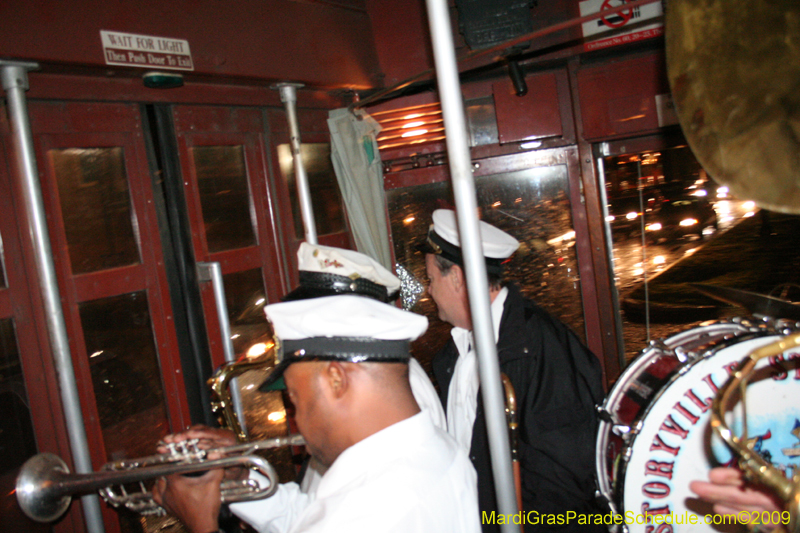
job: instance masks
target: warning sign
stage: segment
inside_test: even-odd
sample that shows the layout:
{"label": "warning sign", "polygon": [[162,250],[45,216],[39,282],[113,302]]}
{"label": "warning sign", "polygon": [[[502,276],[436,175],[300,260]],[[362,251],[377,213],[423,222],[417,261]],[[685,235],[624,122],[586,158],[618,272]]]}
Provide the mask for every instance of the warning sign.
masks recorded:
{"label": "warning sign", "polygon": [[174,70],[194,70],[194,67],[188,41],[169,38],[100,30],[106,64],[146,68],[152,68]]}
{"label": "warning sign", "polygon": [[[596,19],[582,24],[583,37],[586,41],[584,48],[588,51],[620,45],[656,37],[663,34],[663,21],[659,18],[662,14],[662,6],[659,1],[634,8],[624,9],[613,14]],[[581,16],[598,13],[630,3],[625,0],[580,0],[579,4]],[[655,18],[653,23],[648,24],[644,22]]]}

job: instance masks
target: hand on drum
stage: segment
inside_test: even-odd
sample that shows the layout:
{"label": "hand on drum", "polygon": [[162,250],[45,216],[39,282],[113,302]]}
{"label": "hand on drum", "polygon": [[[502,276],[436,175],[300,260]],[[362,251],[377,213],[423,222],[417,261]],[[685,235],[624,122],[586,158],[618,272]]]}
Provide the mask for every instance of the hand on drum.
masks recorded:
{"label": "hand on drum", "polygon": [[201,477],[192,477],[176,474],[160,478],[156,482],[152,490],[153,499],[170,513],[181,521],[190,533],[205,533],[218,530],[218,517],[221,505],[220,486],[223,476],[223,472],[220,468],[205,472]]}
{"label": "hand on drum", "polygon": [[[197,424],[187,428],[185,431],[164,436],[157,449],[158,453],[167,453],[167,448],[165,444],[177,443],[188,440],[198,439],[198,449],[205,450],[217,449],[239,444],[234,432],[226,429],[212,428],[201,424]],[[225,468],[224,480],[239,481],[248,478],[248,472],[246,468],[240,467]],[[218,454],[211,453],[208,458],[212,460],[220,458]]]}
{"label": "hand on drum", "polygon": [[766,492],[745,484],[740,469],[719,467],[712,469],[709,473],[709,481],[694,481],[690,483],[690,489],[702,499],[714,505],[713,509],[717,514],[736,515],[742,511],[753,512],[766,511],[770,513],[782,511],[782,508],[771,495]]}

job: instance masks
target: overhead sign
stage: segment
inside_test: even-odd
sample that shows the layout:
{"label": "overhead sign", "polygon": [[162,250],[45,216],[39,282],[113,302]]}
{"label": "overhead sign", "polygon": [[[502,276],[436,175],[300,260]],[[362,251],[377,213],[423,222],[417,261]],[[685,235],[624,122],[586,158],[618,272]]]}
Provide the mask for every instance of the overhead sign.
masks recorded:
{"label": "overhead sign", "polygon": [[194,67],[188,41],[169,38],[100,30],[106,64],[134,67],[193,71]]}
{"label": "overhead sign", "polygon": [[[586,42],[584,48],[588,51],[620,45],[660,36],[663,32],[662,7],[661,2],[655,2],[634,8],[624,9],[616,13],[598,18],[582,24],[583,36]],[[580,0],[579,4],[581,16],[599,13],[629,3],[625,0]],[[654,19],[654,23],[648,24],[643,22]]]}

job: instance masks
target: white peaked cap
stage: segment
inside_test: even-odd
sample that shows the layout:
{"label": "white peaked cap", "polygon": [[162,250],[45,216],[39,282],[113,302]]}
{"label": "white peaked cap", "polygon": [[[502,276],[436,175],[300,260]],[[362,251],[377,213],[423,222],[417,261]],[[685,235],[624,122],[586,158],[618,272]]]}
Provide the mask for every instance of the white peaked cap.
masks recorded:
{"label": "white peaked cap", "polygon": [[[481,220],[479,224],[480,235],[484,256],[488,258],[499,259],[507,259],[517,250],[520,244],[518,240],[504,231]],[[433,230],[442,238],[454,246],[461,247],[460,242],[455,211],[447,209],[437,209],[432,213]]]}
{"label": "white peaked cap", "polygon": [[298,261],[298,270],[343,276],[354,280],[364,278],[374,283],[385,286],[389,294],[393,293],[399,289],[401,284],[399,278],[369,256],[355,251],[303,242],[300,246],[297,253]]}
{"label": "white peaked cap", "polygon": [[415,340],[427,330],[428,318],[418,314],[402,310],[392,305],[355,295],[338,295],[319,298],[278,303],[265,306],[265,312],[268,318],[272,322],[275,334],[280,340],[297,340],[316,337],[364,337],[379,340]]}

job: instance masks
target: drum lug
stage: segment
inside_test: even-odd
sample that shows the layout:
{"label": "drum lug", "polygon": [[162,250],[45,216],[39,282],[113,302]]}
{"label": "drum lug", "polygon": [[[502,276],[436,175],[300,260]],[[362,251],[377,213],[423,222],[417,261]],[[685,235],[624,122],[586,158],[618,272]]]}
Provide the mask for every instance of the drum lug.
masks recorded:
{"label": "drum lug", "polygon": [[614,421],[611,415],[608,411],[604,406],[599,406],[598,404],[595,408],[598,418],[602,421],[610,424],[614,424]]}
{"label": "drum lug", "polygon": [[686,363],[692,358],[690,354],[686,352],[684,348],[679,346],[674,348],[673,352],[678,360],[682,363]]}
{"label": "drum lug", "polygon": [[635,434],[635,432],[630,426],[622,424],[614,424],[611,429],[614,434],[622,438],[626,442],[630,440],[631,436]]}

